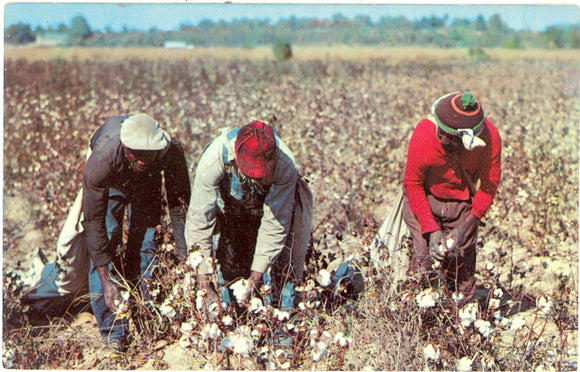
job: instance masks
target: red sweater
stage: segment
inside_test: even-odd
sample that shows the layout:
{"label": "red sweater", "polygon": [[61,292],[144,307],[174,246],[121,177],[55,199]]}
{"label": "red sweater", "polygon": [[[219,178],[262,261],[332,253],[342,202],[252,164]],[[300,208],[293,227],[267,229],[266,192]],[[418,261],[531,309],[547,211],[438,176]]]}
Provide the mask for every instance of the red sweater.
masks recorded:
{"label": "red sweater", "polygon": [[[486,143],[486,147],[478,147],[470,151],[462,148],[456,152],[456,156],[449,155],[443,148],[436,134],[436,125],[428,119],[424,119],[419,122],[412,135],[408,148],[407,161],[403,183],[410,207],[420,223],[422,233],[426,234],[440,228],[433,215],[427,199],[427,194],[431,194],[438,198],[456,200],[470,200],[468,183],[463,180],[461,168],[469,175],[474,183],[480,178],[480,185],[471,202],[471,211],[479,220],[483,217],[491,205],[501,177],[501,138],[497,129],[489,120],[485,119],[486,127],[480,136]],[[459,167],[455,159],[459,160]]]}

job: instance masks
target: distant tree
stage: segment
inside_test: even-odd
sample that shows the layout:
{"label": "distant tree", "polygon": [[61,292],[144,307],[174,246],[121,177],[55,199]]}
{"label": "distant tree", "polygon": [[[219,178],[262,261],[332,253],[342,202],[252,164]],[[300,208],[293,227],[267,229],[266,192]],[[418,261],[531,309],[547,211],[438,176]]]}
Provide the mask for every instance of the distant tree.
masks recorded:
{"label": "distant tree", "polygon": [[475,20],[473,24],[473,27],[478,31],[485,31],[487,28],[487,24],[483,16],[484,15],[479,14]]}
{"label": "distant tree", "polygon": [[292,54],[291,45],[288,41],[279,39],[274,43],[273,50],[276,60],[281,61],[286,60],[292,58]]}
{"label": "distant tree", "polygon": [[74,45],[83,45],[86,39],[88,39],[92,34],[91,30],[86,20],[83,16],[77,16],[72,19],[70,29],[68,33],[69,44]]}
{"label": "distant tree", "polygon": [[550,47],[561,48],[563,48],[565,44],[565,34],[563,30],[558,27],[554,26],[550,26],[545,30],[543,34],[546,38],[548,42]]}
{"label": "distant tree", "polygon": [[503,32],[508,31],[508,27],[506,26],[502,20],[500,15],[499,14],[495,14],[490,17],[490,18],[488,22],[488,26],[491,32],[492,31],[496,31]]}
{"label": "distant tree", "polygon": [[63,23],[62,23],[58,25],[57,30],[58,32],[67,33],[68,31],[68,27]]}
{"label": "distant tree", "polygon": [[30,25],[21,23],[9,26],[5,31],[4,39],[6,43],[15,44],[23,44],[33,42],[36,40],[35,36],[32,31]]}
{"label": "distant tree", "polygon": [[514,34],[505,41],[504,47],[508,49],[522,49],[523,47],[522,41],[520,35],[516,33],[517,34]]}

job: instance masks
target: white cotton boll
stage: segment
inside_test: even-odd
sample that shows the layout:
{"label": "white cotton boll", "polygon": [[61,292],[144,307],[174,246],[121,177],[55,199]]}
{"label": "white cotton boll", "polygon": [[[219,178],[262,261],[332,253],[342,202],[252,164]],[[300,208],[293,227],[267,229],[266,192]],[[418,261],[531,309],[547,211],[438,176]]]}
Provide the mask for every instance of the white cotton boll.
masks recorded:
{"label": "white cotton boll", "polygon": [[493,292],[493,297],[499,299],[501,299],[503,296],[503,290],[500,288],[495,288]]}
{"label": "white cotton boll", "polygon": [[251,335],[251,331],[249,327],[244,325],[239,327],[232,333],[227,337],[222,340],[221,345],[232,350],[235,353],[240,354],[245,356],[249,355],[252,350],[254,346],[253,340]]}
{"label": "white cotton boll", "polygon": [[226,326],[231,326],[229,325],[233,324],[233,318],[229,315],[225,315],[222,319],[222,323]]}
{"label": "white cotton boll", "polygon": [[492,298],[489,300],[489,304],[488,307],[490,310],[499,308],[500,306],[500,300],[496,298]]}
{"label": "white cotton boll", "polygon": [[327,270],[323,269],[318,272],[318,273],[316,280],[322,287],[326,287],[330,285],[332,283],[331,274]]}
{"label": "white cotton boll", "polygon": [[205,260],[206,261],[207,269],[207,274],[210,275],[214,273],[213,264],[213,259],[210,257]]}
{"label": "white cotton boll", "polygon": [[123,300],[124,301],[128,301],[130,297],[130,292],[128,291],[120,291],[119,293],[121,297]]}
{"label": "white cotton boll", "polygon": [[462,326],[467,327],[477,319],[477,312],[478,308],[477,303],[470,303],[466,305],[466,306],[459,310],[458,314],[461,320],[461,322]]}
{"label": "white cotton boll", "polygon": [[273,316],[282,322],[283,321],[288,320],[290,316],[289,312],[285,311],[282,311],[278,309],[274,309],[273,314]]}
{"label": "white cotton boll", "polygon": [[181,336],[178,342],[178,344],[181,348],[186,349],[190,347],[191,345],[191,341],[189,336],[185,335],[184,335],[182,336]]}
{"label": "white cotton boll", "polygon": [[334,339],[334,343],[336,343],[340,345],[341,347],[345,347],[352,343],[352,337],[348,336],[346,336],[343,332],[339,332],[335,335]]}
{"label": "white cotton boll", "polygon": [[160,313],[165,316],[166,316],[171,319],[175,317],[176,316],[176,312],[175,310],[168,301],[165,301],[159,308]]}
{"label": "white cotton boll", "polygon": [[250,293],[250,289],[248,287],[248,282],[247,280],[242,278],[235,282],[230,285],[230,289],[232,290],[233,294],[237,301],[239,305],[240,304],[247,299]]}
{"label": "white cotton boll", "polygon": [[436,302],[439,298],[440,297],[439,293],[431,288],[427,288],[416,296],[415,300],[419,307],[423,308],[427,308],[435,306]]}
{"label": "white cotton boll", "polygon": [[182,282],[183,287],[188,289],[191,288],[195,287],[196,281],[193,273],[189,272],[187,272],[184,274],[184,278]]}
{"label": "white cotton boll", "polygon": [[315,342],[315,343],[312,350],[312,355],[313,361],[317,362],[321,360],[325,355],[328,347],[328,343],[324,341],[318,341],[320,342]]}
{"label": "white cotton boll", "polygon": [[196,309],[198,310],[203,310],[204,300],[207,293],[206,291],[202,289],[203,290],[198,290],[196,293]]}
{"label": "white cotton boll", "polygon": [[298,309],[301,311],[305,311],[306,310],[306,306],[304,302],[300,302],[298,305]]}
{"label": "white cotton boll", "polygon": [[280,365],[280,367],[282,370],[286,370],[290,369],[291,365],[290,361],[287,361],[285,362]]}
{"label": "white cotton boll", "polygon": [[5,347],[7,346],[3,343],[2,347],[3,351],[2,360],[3,367],[8,369],[13,368],[13,364],[16,353],[15,349],[13,348]]}
{"label": "white cotton boll", "polygon": [[452,295],[452,299],[456,302],[457,302],[461,301],[464,297],[463,293],[459,292],[454,292]]}
{"label": "white cotton boll", "polygon": [[250,301],[250,310],[254,313],[256,313],[261,312],[266,310],[265,307],[264,307],[261,299],[256,297],[253,297]]}
{"label": "white cotton boll", "polygon": [[540,296],[537,300],[537,308],[541,310],[545,315],[547,315],[551,313],[551,308],[553,304],[549,297],[544,296]]}
{"label": "white cotton boll", "polygon": [[438,360],[440,356],[440,351],[438,347],[437,348],[432,345],[433,344],[429,344],[424,348],[423,352],[424,354],[424,358],[428,360]]}
{"label": "white cotton boll", "polygon": [[285,324],[285,326],[286,330],[291,331],[293,331],[294,330],[296,326],[294,324],[288,323],[289,324]]}
{"label": "white cotton boll", "polygon": [[203,263],[204,259],[202,255],[199,251],[193,251],[188,255],[187,262],[188,265],[195,270],[197,267]]}
{"label": "white cotton boll", "polygon": [[193,324],[188,322],[185,322],[181,324],[180,330],[183,335],[191,336],[189,335],[191,335],[194,328],[194,326]]}
{"label": "white cotton boll", "polygon": [[489,261],[486,265],[486,270],[490,271],[490,273],[491,271],[492,273],[495,268],[494,264],[490,262]]}
{"label": "white cotton boll", "polygon": [[216,323],[211,323],[205,325],[201,333],[202,339],[205,340],[211,339],[215,339],[219,338],[221,334],[221,330],[219,328]]}
{"label": "white cotton boll", "polygon": [[481,335],[486,338],[493,332],[493,328],[491,326],[490,322],[484,320],[479,319],[475,320],[474,325],[478,330]]}
{"label": "white cotton boll", "polygon": [[463,357],[457,362],[456,369],[459,371],[471,371],[472,365],[472,359],[471,359],[468,357]]}
{"label": "white cotton boll", "polygon": [[511,321],[510,330],[516,331],[518,330],[525,325],[526,325],[526,322],[522,315],[516,315]]}

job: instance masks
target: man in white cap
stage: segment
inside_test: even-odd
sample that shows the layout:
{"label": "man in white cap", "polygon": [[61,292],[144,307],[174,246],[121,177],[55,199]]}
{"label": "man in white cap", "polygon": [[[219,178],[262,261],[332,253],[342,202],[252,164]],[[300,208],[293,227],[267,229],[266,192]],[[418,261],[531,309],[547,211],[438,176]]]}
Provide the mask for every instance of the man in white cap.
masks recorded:
{"label": "man in white cap", "polygon": [[[187,255],[184,234],[185,217],[191,193],[188,173],[184,152],[177,140],[171,137],[147,114],[140,113],[135,115],[110,117],[90,138],[90,151],[84,171],[82,191],[77,199],[78,209],[72,208],[59,238],[59,257],[51,272],[45,268],[50,276],[48,282],[35,289],[36,293],[29,294],[29,299],[44,298],[70,292],[78,286],[80,276],[88,271],[91,306],[96,317],[100,333],[106,343],[118,351],[124,351],[127,345],[128,321],[125,316],[119,316],[122,299],[113,278],[122,276],[136,289],[147,291],[145,285],[155,265],[155,227],[161,223],[162,213],[162,184],[164,179],[165,191],[178,257],[182,261]],[[122,259],[114,253],[116,249],[122,243],[124,214],[128,209],[129,231],[126,250]],[[77,261],[63,270],[62,266]],[[86,251],[91,259],[89,267]],[[67,248],[67,253],[63,253],[63,246]],[[82,248],[70,249],[76,245]],[[140,288],[134,287],[140,281]]]}

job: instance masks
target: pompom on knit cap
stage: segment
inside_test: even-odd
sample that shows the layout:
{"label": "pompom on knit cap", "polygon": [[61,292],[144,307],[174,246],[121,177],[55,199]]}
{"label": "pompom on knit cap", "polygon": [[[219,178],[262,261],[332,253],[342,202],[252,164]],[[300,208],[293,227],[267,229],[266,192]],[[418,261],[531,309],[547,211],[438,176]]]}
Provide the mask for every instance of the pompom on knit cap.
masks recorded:
{"label": "pompom on knit cap", "polygon": [[159,126],[158,122],[145,113],[140,113],[129,116],[121,123],[120,136],[121,143],[131,150],[162,150],[166,148],[169,143],[170,136]]}
{"label": "pompom on knit cap", "polygon": [[477,133],[482,127],[484,117],[484,113],[480,103],[479,103],[471,92],[458,93],[456,92],[444,96],[435,101],[432,111],[439,127],[443,130],[450,133],[457,134],[457,129],[471,129]]}
{"label": "pompom on knit cap", "polygon": [[235,144],[235,156],[238,167],[245,176],[255,179],[261,179],[269,177],[273,174],[275,166],[275,159],[276,141],[274,131],[269,125],[257,120],[255,120],[240,129],[236,137]]}

